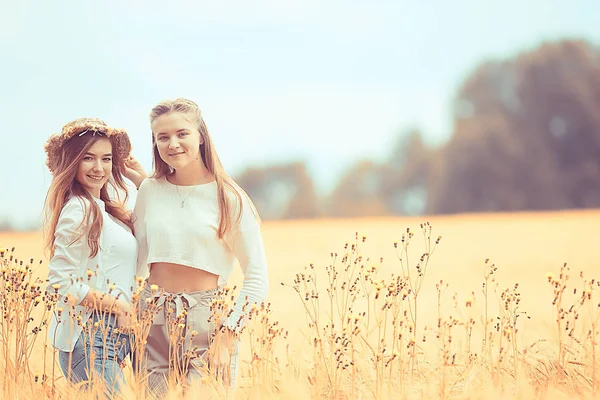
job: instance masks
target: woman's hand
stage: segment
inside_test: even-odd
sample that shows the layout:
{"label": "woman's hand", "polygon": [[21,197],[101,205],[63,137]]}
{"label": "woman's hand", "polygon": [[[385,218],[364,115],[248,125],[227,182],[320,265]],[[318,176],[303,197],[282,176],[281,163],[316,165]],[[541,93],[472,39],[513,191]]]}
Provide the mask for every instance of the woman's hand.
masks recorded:
{"label": "woman's hand", "polygon": [[121,298],[114,301],[117,308],[116,312],[117,322],[118,327],[125,333],[133,331],[134,326],[137,322],[137,318],[133,311],[131,306],[128,302]]}
{"label": "woman's hand", "polygon": [[147,178],[147,174],[140,162],[132,156],[131,156],[125,160],[124,165],[124,169],[123,174],[126,178],[130,180],[135,184],[136,188],[140,188],[139,187],[143,181],[143,180]]}
{"label": "woman's hand", "polygon": [[237,337],[233,332],[223,327],[215,336],[213,342],[207,352],[205,358],[209,365],[209,369],[211,373],[217,380],[221,378],[225,385],[229,385],[232,379],[231,372],[231,361],[234,354],[237,343]]}

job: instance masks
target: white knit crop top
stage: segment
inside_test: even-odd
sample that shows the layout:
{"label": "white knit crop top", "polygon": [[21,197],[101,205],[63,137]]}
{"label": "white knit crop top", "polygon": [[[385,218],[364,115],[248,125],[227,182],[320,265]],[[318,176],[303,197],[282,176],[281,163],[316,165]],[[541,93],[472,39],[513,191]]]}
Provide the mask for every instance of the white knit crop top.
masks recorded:
{"label": "white knit crop top", "polygon": [[[242,308],[246,301],[260,303],[266,298],[268,291],[268,279],[267,266],[260,226],[247,195],[242,195],[242,213],[238,224],[232,224],[232,228],[223,239],[218,239],[219,213],[217,194],[217,185],[215,181],[194,186],[178,186],[171,183],[165,178],[146,178],[140,186],[133,214],[135,233],[139,246],[137,276],[147,277],[151,263],[164,262],[178,264],[204,270],[219,276],[222,283],[226,283],[233,270],[237,258],[244,275],[243,285],[231,316],[224,324],[234,329],[242,313]],[[237,196],[226,190],[232,209],[232,222],[234,222],[240,206]]]}

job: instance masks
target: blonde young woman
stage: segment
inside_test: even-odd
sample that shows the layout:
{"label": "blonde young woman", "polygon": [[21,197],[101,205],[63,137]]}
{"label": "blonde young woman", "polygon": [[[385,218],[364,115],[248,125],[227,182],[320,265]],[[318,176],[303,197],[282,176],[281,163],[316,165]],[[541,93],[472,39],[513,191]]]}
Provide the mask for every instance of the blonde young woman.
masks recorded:
{"label": "blonde young woman", "polygon": [[[133,215],[136,235],[139,245],[138,276],[147,276],[147,284],[141,296],[142,305],[151,297],[164,306],[163,313],[155,317],[147,341],[145,356],[145,366],[151,390],[160,395],[167,392],[167,374],[176,367],[189,378],[199,375],[199,371],[208,364],[217,369],[227,383],[234,385],[237,363],[236,337],[244,323],[244,305],[263,302],[268,292],[267,265],[258,215],[249,197],[224,171],[198,106],[187,98],[161,102],[150,113],[154,162],[154,174],[148,179],[138,163],[131,164],[125,175],[140,187]],[[219,327],[209,323],[210,305],[219,287],[225,283],[233,270],[237,258],[244,274],[243,286],[230,316]],[[185,315],[181,346],[174,348],[170,345],[169,312],[172,319],[178,315]],[[210,337],[214,332],[218,337],[210,344]]]}
{"label": "blonde young woman", "polygon": [[45,239],[50,255],[47,292],[58,297],[49,331],[49,341],[58,351],[58,358],[63,374],[74,383],[91,380],[94,372],[102,377],[109,392],[118,391],[123,380],[120,365],[130,351],[130,337],[124,332],[132,322],[130,302],[133,290],[138,246],[132,231],[132,222],[123,202],[113,196],[115,189],[126,190],[122,174],[131,146],[125,131],[109,128],[101,119],[83,118],[66,123],[61,133],[51,136],[45,146],[47,165],[53,176],[46,198]]}

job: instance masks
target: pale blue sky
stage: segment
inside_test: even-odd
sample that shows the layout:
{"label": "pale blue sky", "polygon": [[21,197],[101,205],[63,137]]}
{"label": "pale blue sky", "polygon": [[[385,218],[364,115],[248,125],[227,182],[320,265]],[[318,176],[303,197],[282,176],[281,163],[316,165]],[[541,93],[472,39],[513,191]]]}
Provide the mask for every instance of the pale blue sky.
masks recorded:
{"label": "pale blue sky", "polygon": [[481,61],[506,57],[537,46],[542,41],[570,37],[584,38],[600,45],[600,2],[590,0],[562,1],[551,0],[357,1],[298,0],[157,2],[153,1],[72,1],[40,2],[3,0],[0,15],[0,43],[2,51],[2,75],[0,86],[2,131],[0,221],[5,217],[18,224],[37,220],[51,178],[44,165],[43,144],[50,133],[59,131],[64,123],[79,116],[97,116],[114,126],[129,129],[136,155],[149,170],[151,161],[148,113],[153,105],[164,98],[189,97],[199,103],[226,168],[232,175],[249,165],[263,165],[286,160],[306,159],[320,190],[326,192],[345,167],[358,158],[382,159],[398,132],[417,125],[433,143],[445,140],[451,132],[450,102],[459,84]]}

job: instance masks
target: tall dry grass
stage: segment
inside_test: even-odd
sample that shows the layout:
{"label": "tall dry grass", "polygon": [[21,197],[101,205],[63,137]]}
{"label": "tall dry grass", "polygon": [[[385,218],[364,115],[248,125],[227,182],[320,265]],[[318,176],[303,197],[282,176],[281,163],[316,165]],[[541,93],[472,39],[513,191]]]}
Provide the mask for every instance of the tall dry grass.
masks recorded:
{"label": "tall dry grass", "polygon": [[[476,274],[457,269],[460,278],[438,268],[449,260],[440,260],[448,235],[443,240],[435,234],[429,223],[402,232],[396,242],[387,243],[395,260],[368,257],[366,250],[371,238],[357,234],[337,251],[330,252],[328,262],[309,262],[297,272],[285,269],[274,272],[281,281],[269,303],[253,307],[249,323],[242,336],[241,369],[237,389],[232,392],[207,370],[203,379],[190,387],[172,385],[172,398],[378,398],[597,398],[600,387],[598,357],[598,324],[600,320],[600,282],[557,261],[553,272],[536,277],[541,287],[523,291],[522,275],[502,276],[504,266],[483,258]],[[12,251],[2,255],[2,288],[3,314],[0,349],[2,356],[4,397],[31,398],[89,398],[99,395],[104,389],[99,385],[86,393],[65,384],[45,337],[48,316],[57,301],[54,294],[41,292],[43,268],[38,261],[20,262]],[[143,398],[143,381],[130,372],[136,366],[126,365],[127,385],[123,398]],[[215,304],[215,318],[222,318],[230,307],[232,293],[226,293]],[[462,280],[480,283],[469,288],[455,285]]]}

